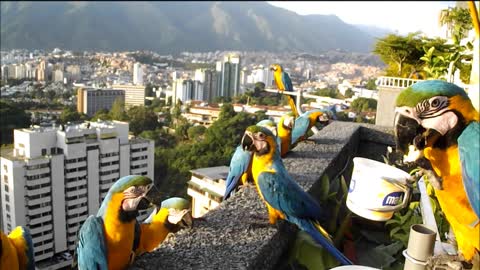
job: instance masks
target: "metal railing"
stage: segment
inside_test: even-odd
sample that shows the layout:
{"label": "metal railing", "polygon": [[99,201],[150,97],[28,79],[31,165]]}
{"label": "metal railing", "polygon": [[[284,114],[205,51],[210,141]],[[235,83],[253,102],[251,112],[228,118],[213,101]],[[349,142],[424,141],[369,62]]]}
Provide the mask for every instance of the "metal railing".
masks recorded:
{"label": "metal railing", "polygon": [[[300,90],[296,90],[298,91],[291,92],[287,91],[283,91],[282,95],[283,94],[294,96],[296,97],[296,105],[298,113],[298,114],[302,114],[304,113],[301,108],[301,99],[302,97],[315,99],[318,100],[327,100],[325,99],[331,100],[331,98],[319,96],[315,95],[305,94]],[[279,90],[275,88],[265,88],[265,91],[272,93],[279,93]],[[311,129],[314,133],[316,135],[319,131],[314,125]]]}

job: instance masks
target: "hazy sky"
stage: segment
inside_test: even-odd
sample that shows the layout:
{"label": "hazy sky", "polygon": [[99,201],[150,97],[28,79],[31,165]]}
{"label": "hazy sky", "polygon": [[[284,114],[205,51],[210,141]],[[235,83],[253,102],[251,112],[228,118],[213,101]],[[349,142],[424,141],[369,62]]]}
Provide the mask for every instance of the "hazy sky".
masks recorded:
{"label": "hazy sky", "polygon": [[301,15],[318,14],[328,15],[331,14],[337,15],[343,21],[350,24],[360,24],[371,25],[398,31],[402,35],[406,34],[410,32],[421,31],[432,37],[441,34],[440,27],[438,23],[439,13],[442,9],[455,6],[455,1],[417,1],[379,2],[366,2],[362,1],[354,2],[330,2],[320,1],[316,2],[308,1],[268,1],[270,4],[293,11]]}

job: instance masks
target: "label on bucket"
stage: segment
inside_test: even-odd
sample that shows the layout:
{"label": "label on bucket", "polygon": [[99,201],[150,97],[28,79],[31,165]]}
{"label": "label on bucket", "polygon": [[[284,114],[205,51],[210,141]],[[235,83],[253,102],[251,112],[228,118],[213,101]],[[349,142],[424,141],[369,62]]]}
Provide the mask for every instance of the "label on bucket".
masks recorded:
{"label": "label on bucket", "polygon": [[404,194],[404,192],[393,192],[389,194],[383,199],[382,205],[385,206],[395,206],[402,203]]}

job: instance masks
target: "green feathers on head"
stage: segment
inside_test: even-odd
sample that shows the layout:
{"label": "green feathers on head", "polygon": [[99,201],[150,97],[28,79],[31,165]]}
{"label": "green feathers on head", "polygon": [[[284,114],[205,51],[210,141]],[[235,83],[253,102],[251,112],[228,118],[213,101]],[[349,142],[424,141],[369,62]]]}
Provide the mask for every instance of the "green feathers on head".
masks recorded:
{"label": "green feathers on head", "polygon": [[129,175],[121,178],[114,183],[110,189],[109,193],[117,193],[122,192],[128,188],[132,186],[145,186],[153,183],[153,181],[149,178],[145,176],[139,175]]}
{"label": "green feathers on head", "polygon": [[270,136],[275,137],[271,131],[267,128],[262,126],[252,125],[247,128],[246,131],[249,131],[253,133],[261,132],[268,136]]}
{"label": "green feathers on head", "polygon": [[416,83],[402,91],[399,95],[396,100],[396,107],[404,107],[402,106],[414,107],[420,102],[435,96],[445,96],[450,97],[458,95],[468,99],[467,93],[461,88],[455,84],[440,80],[429,80]]}

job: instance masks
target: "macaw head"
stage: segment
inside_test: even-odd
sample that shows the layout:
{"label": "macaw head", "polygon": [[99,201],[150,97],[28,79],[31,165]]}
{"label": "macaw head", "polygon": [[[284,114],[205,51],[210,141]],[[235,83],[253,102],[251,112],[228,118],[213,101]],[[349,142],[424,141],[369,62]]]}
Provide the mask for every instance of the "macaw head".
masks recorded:
{"label": "macaw head", "polygon": [[433,147],[444,148],[457,143],[457,139],[467,124],[471,121],[478,118],[478,112],[476,112],[466,92],[461,88],[454,84],[439,80],[429,80],[416,83],[402,91],[397,98],[396,102],[395,131],[395,137],[397,149],[405,154],[405,161],[414,162],[423,156],[423,149],[427,147]]}
{"label": "macaw head", "polygon": [[154,200],[158,194],[158,190],[155,188],[151,179],[145,176],[137,175],[129,175],[121,178],[112,185],[103,201],[97,216],[103,216],[105,212],[112,200],[118,201],[120,204],[120,218],[125,217],[125,220],[129,221],[136,217],[138,210],[143,210],[154,206]]}
{"label": "macaw head", "polygon": [[264,127],[254,125],[248,127],[245,132],[241,142],[242,148],[247,151],[252,151],[259,155],[272,154],[276,151],[277,147],[276,142],[276,138],[272,132],[268,129]]}
{"label": "macaw head", "polygon": [[181,229],[191,227],[193,223],[193,220],[191,212],[191,205],[189,201],[179,197],[173,197],[162,201],[160,208],[168,209],[168,216],[166,225],[168,229],[172,232],[176,232]]}
{"label": "macaw head", "polygon": [[312,123],[314,124],[318,122],[321,123],[328,123],[330,119],[329,118],[328,113],[324,112],[324,110],[320,109],[312,109],[314,110],[307,111],[306,114],[307,114],[309,119],[310,119],[310,123]]}
{"label": "macaw head", "polygon": [[271,70],[275,72],[282,72],[283,70],[282,66],[278,64],[272,64],[270,67]]}
{"label": "macaw head", "polygon": [[337,120],[336,111],[336,105],[332,105],[325,108],[321,109],[328,117],[328,121],[333,120]]}
{"label": "macaw head", "polygon": [[[33,243],[31,235],[28,229],[22,226],[18,226],[12,230],[8,236],[9,240],[13,245],[16,251],[20,266],[20,269],[35,269],[35,263],[33,247]],[[2,234],[4,232],[0,232],[2,235],[0,238],[0,257],[1,259],[3,249],[2,244],[2,237],[8,238]],[[8,240],[5,241],[8,243]]]}
{"label": "macaw head", "polygon": [[283,128],[288,130],[292,130],[294,126],[295,118],[295,114],[292,112],[291,112],[284,114],[280,119],[279,124],[282,125]]}
{"label": "macaw head", "polygon": [[269,119],[265,119],[260,121],[255,125],[265,127],[269,129],[276,137],[277,135],[277,125],[276,127],[275,122]]}

